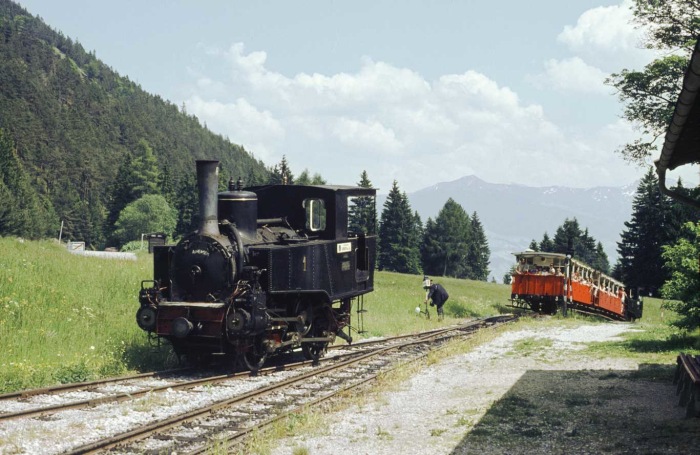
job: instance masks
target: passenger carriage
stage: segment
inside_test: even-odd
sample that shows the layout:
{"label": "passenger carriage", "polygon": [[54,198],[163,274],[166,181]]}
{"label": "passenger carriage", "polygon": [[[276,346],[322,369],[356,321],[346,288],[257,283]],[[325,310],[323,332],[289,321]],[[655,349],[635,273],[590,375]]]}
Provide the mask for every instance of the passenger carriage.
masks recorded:
{"label": "passenger carriage", "polygon": [[564,254],[544,252],[526,251],[515,254],[517,262],[512,277],[511,305],[515,307],[526,308],[546,314],[554,314],[561,310],[564,315],[570,310],[593,313],[617,320],[635,320],[642,316],[642,302],[625,289],[624,284],[583,263]]}

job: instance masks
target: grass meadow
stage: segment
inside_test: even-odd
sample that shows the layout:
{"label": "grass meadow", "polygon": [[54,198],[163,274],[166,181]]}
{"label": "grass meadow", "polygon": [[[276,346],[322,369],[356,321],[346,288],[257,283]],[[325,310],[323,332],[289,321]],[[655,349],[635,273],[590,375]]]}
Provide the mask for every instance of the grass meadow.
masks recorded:
{"label": "grass meadow", "polygon": [[[0,240],[0,393],[60,383],[88,380],[140,371],[175,367],[175,359],[167,346],[152,346],[146,335],[136,324],[135,317],[141,280],[152,278],[152,256],[144,252],[137,255],[137,260],[117,260],[73,255],[54,241],[24,241],[10,236]],[[435,308],[430,308],[431,320],[416,315],[415,308],[423,302],[422,276],[378,272],[375,277],[375,292],[365,296],[364,335],[352,334],[355,339],[413,332],[453,323],[463,318],[496,314],[503,309],[510,294],[509,287],[497,284],[445,278],[435,279],[447,288],[450,298],[445,307],[445,320],[438,323]]]}
{"label": "grass meadow", "polygon": [[[138,254],[136,261],[107,259],[74,255],[53,241],[28,241],[7,237],[0,240],[0,393],[21,389],[171,367],[177,363],[167,345],[155,346],[135,323],[141,280],[152,278],[152,256],[144,252]],[[375,291],[365,296],[364,334],[351,333],[354,339],[410,333],[455,323],[466,318],[486,316],[515,311],[507,305],[511,288],[501,284],[435,277],[448,290],[450,297],[445,306],[445,320],[439,323],[434,306],[430,308],[431,320],[415,313],[416,306],[424,307],[425,292],[422,288],[422,276],[377,271],[375,278]],[[595,344],[588,348],[603,355],[632,356],[646,363],[672,364],[678,352],[700,353],[697,333],[680,333],[667,324],[675,315],[664,308],[660,299],[646,299],[643,318],[635,324],[638,330],[627,333],[622,341]],[[576,315],[565,319],[558,316],[546,320],[525,320],[517,324],[577,324],[581,322],[607,323],[600,318]],[[358,320],[353,313],[353,326],[359,328]]]}

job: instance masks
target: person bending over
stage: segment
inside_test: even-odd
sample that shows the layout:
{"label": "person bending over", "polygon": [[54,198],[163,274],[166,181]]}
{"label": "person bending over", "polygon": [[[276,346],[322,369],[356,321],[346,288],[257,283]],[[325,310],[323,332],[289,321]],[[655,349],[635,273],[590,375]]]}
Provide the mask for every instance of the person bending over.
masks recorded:
{"label": "person bending over", "polygon": [[438,283],[433,283],[431,279],[427,288],[427,292],[426,297],[424,303],[430,299],[431,301],[430,306],[436,306],[437,308],[438,319],[441,320],[444,318],[443,306],[449,297],[448,293],[442,285]]}

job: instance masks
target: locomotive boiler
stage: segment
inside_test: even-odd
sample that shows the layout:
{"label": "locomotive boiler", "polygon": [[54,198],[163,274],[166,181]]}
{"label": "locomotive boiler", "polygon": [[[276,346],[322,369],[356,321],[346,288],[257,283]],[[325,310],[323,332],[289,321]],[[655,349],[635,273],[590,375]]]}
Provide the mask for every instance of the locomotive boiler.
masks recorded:
{"label": "locomotive boiler", "polygon": [[230,181],[228,191],[218,192],[218,161],[201,161],[196,162],[200,220],[198,229],[183,238],[175,245],[153,247],[154,279],[142,282],[136,319],[139,326],[153,336],[169,341],[177,354],[196,362],[207,363],[215,356],[236,359],[252,370],[258,370],[270,355],[300,347],[306,358],[317,361],[337,336],[351,343],[351,309],[355,303],[360,325],[364,304],[364,295],[372,291],[376,250],[376,234],[361,228],[356,218],[361,211],[375,210],[376,189],[343,186],[271,185],[245,188]]}

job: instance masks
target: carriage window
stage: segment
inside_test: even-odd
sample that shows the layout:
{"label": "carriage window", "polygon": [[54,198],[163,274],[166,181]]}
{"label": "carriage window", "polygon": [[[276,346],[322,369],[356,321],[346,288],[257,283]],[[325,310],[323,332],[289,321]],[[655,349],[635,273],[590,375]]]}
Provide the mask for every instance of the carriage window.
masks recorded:
{"label": "carriage window", "polygon": [[325,230],[326,224],[326,211],[324,201],[320,199],[306,199],[303,204],[306,212],[306,229],[310,231],[318,231]]}

